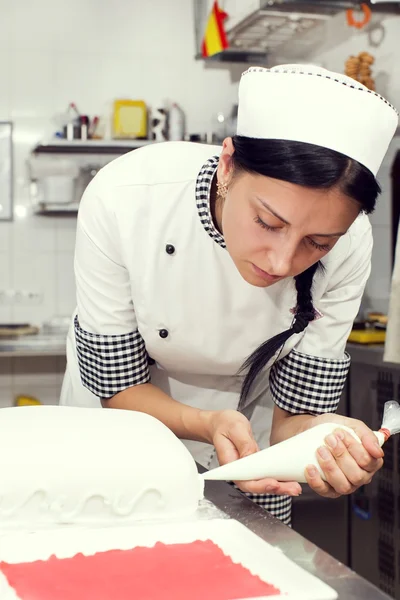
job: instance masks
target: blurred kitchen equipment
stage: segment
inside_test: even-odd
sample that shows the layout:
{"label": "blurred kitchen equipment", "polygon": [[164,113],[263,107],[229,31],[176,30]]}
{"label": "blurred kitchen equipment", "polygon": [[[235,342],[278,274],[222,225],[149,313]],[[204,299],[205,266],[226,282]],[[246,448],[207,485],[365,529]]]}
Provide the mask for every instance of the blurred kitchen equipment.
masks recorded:
{"label": "blurred kitchen equipment", "polygon": [[88,140],[89,134],[90,120],[88,116],[80,113],[75,103],[71,102],[68,106],[67,110],[63,113],[55,115],[54,119],[60,131],[56,131],[56,137],[60,137],[70,141],[77,139]]}
{"label": "blurred kitchen equipment", "polygon": [[25,395],[20,395],[16,397],[15,402],[15,406],[19,407],[24,406],[39,406],[43,404],[36,398],[32,396],[30,396],[23,394]]}
{"label": "blurred kitchen equipment", "polygon": [[168,133],[167,122],[167,112],[165,108],[157,108],[152,110],[151,117],[151,130],[152,136],[155,141],[166,141]]}
{"label": "blurred kitchen equipment", "polygon": [[185,131],[185,115],[181,107],[177,103],[173,103],[169,111],[168,126],[168,139],[172,141],[179,141],[184,139]]}
{"label": "blurred kitchen equipment", "polygon": [[88,134],[90,139],[98,139],[98,130],[99,118],[100,117],[96,116],[92,119],[92,121],[89,127],[89,131]]}
{"label": "blurred kitchen equipment", "polygon": [[345,74],[355,80],[364,85],[372,91],[375,91],[375,81],[372,75],[372,66],[375,62],[375,58],[367,52],[362,52],[355,56],[350,56],[345,63]]}
{"label": "blurred kitchen equipment", "polygon": [[87,140],[88,138],[89,127],[90,121],[88,116],[86,115],[81,115],[79,116],[80,134],[80,138],[83,140]]}
{"label": "blurred kitchen equipment", "polygon": [[54,335],[66,335],[69,329],[71,321],[71,316],[56,315],[47,321],[43,323],[42,328],[42,333]]}
{"label": "blurred kitchen equipment", "polygon": [[113,135],[115,139],[143,138],[147,138],[147,108],[145,102],[142,100],[135,100],[119,99],[114,101]]}
{"label": "blurred kitchen equipment", "polygon": [[77,180],[79,173],[79,166],[71,159],[51,156],[41,157],[33,155],[28,159],[27,164],[31,182],[36,183],[35,196],[32,200],[37,204],[69,204],[74,202],[76,193],[75,189]]}
{"label": "blurred kitchen equipment", "polygon": [[27,323],[20,323],[18,324],[0,324],[0,338],[13,338],[21,336],[31,335],[35,335],[39,332],[39,328],[31,325]]}
{"label": "blurred kitchen equipment", "polygon": [[214,143],[222,143],[226,136],[226,128],[227,124],[226,123],[227,119],[226,115],[222,112],[218,112],[213,119],[212,122],[213,139]]}
{"label": "blurred kitchen equipment", "polygon": [[78,177],[76,181],[75,190],[75,198],[78,202],[80,200],[85,190],[89,184],[99,171],[102,166],[95,164],[87,164],[87,165],[80,167]]}
{"label": "blurred kitchen equipment", "polygon": [[66,175],[50,175],[43,178],[41,183],[43,195],[43,201],[46,205],[48,203],[67,204],[73,201],[74,197],[75,181],[76,180]]}

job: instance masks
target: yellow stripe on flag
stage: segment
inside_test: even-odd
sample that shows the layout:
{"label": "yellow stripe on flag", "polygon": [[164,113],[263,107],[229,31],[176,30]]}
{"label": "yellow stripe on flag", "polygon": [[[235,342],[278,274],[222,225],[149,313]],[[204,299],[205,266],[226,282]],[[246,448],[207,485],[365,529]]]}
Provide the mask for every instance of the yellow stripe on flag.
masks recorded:
{"label": "yellow stripe on flag", "polygon": [[214,54],[222,51],[223,47],[221,41],[218,25],[216,19],[214,10],[210,15],[207,26],[205,39],[205,43],[207,51],[207,55],[210,56]]}
{"label": "yellow stripe on flag", "polygon": [[217,0],[215,0],[211,11],[208,18],[204,36],[202,43],[202,55],[205,57],[211,56],[224,50],[229,47],[229,45],[223,23],[228,16],[225,12],[220,9]]}

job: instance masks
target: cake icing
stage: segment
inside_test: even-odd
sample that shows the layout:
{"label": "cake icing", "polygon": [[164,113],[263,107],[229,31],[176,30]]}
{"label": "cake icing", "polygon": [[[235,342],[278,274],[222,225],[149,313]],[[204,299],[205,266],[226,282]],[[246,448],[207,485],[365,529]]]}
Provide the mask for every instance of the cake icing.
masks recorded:
{"label": "cake icing", "polygon": [[2,408],[0,412],[0,528],[27,528],[33,530],[43,527],[67,525],[84,525],[99,526],[106,524],[128,523],[148,519],[180,519],[194,513],[203,494],[203,483],[198,475],[196,465],[188,450],[171,431],[158,420],[144,413],[120,410],[53,406]]}

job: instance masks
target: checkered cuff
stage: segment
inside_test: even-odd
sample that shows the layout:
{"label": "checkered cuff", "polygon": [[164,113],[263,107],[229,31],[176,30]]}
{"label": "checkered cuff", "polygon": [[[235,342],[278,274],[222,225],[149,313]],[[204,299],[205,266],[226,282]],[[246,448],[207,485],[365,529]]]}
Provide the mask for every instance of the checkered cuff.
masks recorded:
{"label": "checkered cuff", "polygon": [[144,342],[138,331],[120,335],[102,335],[86,332],[80,327],[78,317],[74,317],[75,334],[78,360],[82,384],[96,396],[106,399],[111,397],[129,387],[150,382],[147,354]]}
{"label": "checkered cuff", "polygon": [[270,388],[275,403],[278,407],[291,413],[303,414],[301,413],[317,414],[335,412],[339,403],[350,365],[350,356],[346,353],[343,359],[328,359],[306,355],[294,350],[273,366],[270,373]]}

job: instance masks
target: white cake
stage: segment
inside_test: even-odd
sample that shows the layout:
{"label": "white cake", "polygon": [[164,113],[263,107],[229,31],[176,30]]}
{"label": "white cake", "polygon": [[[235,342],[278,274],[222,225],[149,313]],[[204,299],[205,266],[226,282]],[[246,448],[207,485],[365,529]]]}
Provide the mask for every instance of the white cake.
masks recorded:
{"label": "white cake", "polygon": [[4,408],[0,410],[0,530],[11,527],[35,530],[42,527],[66,525],[86,525],[97,526],[133,522],[146,519],[180,519],[194,513],[203,494],[203,484],[198,475],[195,462],[187,449],[170,430],[150,415],[130,411],[52,406]]}

